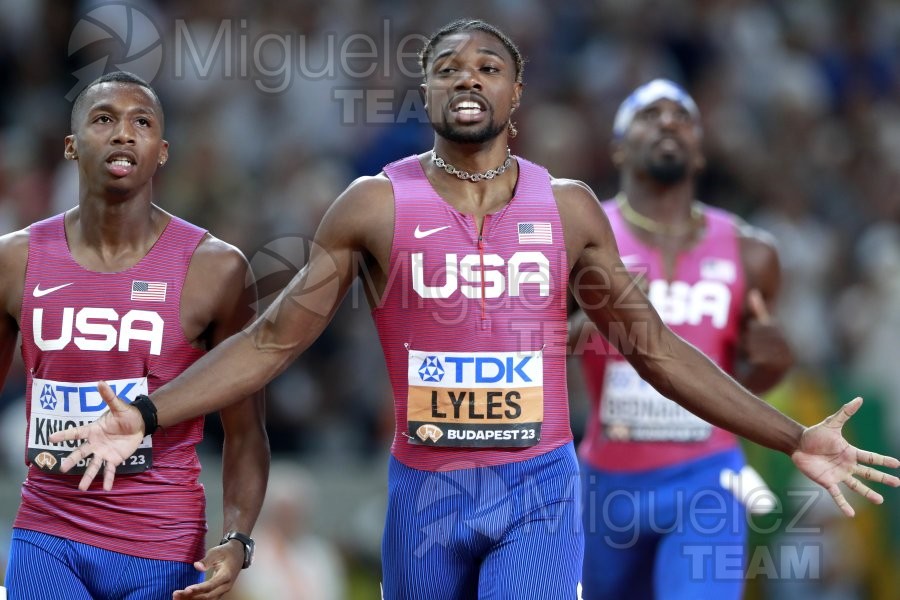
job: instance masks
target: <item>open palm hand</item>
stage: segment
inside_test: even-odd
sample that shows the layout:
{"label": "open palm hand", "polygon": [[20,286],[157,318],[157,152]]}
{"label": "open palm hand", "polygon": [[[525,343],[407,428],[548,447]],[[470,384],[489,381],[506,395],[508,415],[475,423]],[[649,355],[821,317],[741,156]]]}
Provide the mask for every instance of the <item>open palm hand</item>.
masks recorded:
{"label": "open palm hand", "polygon": [[109,385],[104,382],[100,382],[98,389],[109,410],[98,419],[90,424],[70,428],[53,433],[50,437],[50,441],[56,443],[71,440],[85,440],[73,452],[63,459],[60,470],[65,473],[78,464],[80,460],[93,456],[79,484],[79,489],[86,491],[102,467],[104,471],[104,490],[112,489],[116,467],[133,454],[143,439],[143,420],[138,410],[130,406],[115,395]]}
{"label": "open palm hand", "polygon": [[827,490],[843,513],[851,517],[855,515],[855,511],[844,496],[839,483],[876,504],[882,504],[883,497],[860,480],[866,480],[894,487],[900,486],[900,478],[865,465],[892,468],[900,467],[898,459],[859,449],[851,445],[842,435],[842,427],[857,411],[862,404],[862,398],[856,398],[820,423],[805,430],[798,448],[791,457],[797,468],[812,480]]}

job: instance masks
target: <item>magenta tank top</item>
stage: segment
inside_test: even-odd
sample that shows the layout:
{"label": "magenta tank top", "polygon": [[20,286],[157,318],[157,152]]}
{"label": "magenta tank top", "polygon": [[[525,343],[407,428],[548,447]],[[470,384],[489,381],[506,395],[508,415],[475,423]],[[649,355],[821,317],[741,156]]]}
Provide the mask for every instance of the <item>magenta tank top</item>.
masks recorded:
{"label": "magenta tank top", "polygon": [[519,178],[512,200],[495,214],[485,216],[480,236],[473,216],[458,212],[434,191],[415,155],[384,167],[392,184],[395,202],[394,234],[388,282],[380,306],[373,311],[393,389],[396,427],[391,453],[404,464],[421,470],[442,471],[523,461],[571,441],[565,372],[567,259],[559,214],[547,170],[518,157]]}
{"label": "magenta tank top", "polygon": [[192,562],[203,557],[206,525],[204,491],[198,480],[200,466],[195,447],[204,434],[202,417],[159,430],[121,468],[128,472],[118,475],[112,491],[104,492],[100,476],[86,493],[76,489],[81,475],[59,474],[59,459],[72,449],[66,445],[51,445],[47,439],[54,430],[95,419],[105,407],[96,389],[97,380],[107,380],[119,396],[131,401],[140,393],[152,392],[182,372],[204,353],[185,338],[180,319],[181,294],[191,257],[206,232],[174,216],[147,255],[133,267],[117,273],[91,272],[77,264],[69,253],[62,214],[30,226],[28,260],[21,316],[22,354],[27,373],[26,404],[27,419],[26,460],[29,468],[15,525],[110,550],[146,558]]}
{"label": "magenta tank top", "polygon": [[[591,416],[579,452],[581,457],[596,468],[614,471],[643,471],[689,461],[738,446],[736,438],[730,433],[710,425],[661,395],[640,378],[628,362],[599,335],[595,334],[589,341],[582,356],[582,364],[592,404]],[[615,202],[605,202],[604,206],[612,226],[623,262],[632,273],[641,277],[651,302],[670,329],[696,347],[727,372],[733,372],[745,286],[737,229],[733,215],[715,208],[705,207],[706,231],[696,246],[678,255],[674,280],[668,282],[660,252],[637,239],[628,228]]]}

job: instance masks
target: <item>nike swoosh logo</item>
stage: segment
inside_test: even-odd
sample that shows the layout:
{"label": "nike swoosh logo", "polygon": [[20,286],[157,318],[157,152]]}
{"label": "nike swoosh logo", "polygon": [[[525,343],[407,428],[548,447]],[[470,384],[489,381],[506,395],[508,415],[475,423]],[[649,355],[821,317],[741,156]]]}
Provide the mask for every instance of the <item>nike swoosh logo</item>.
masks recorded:
{"label": "nike swoosh logo", "polygon": [[37,298],[41,297],[61,289],[70,286],[75,282],[70,283],[62,284],[57,286],[45,289],[40,289],[40,283],[35,287],[33,291],[33,296]]}
{"label": "nike swoosh logo", "polygon": [[450,227],[449,225],[428,230],[422,231],[418,224],[414,233],[414,237],[417,239],[421,239],[429,236],[433,234],[441,231]]}

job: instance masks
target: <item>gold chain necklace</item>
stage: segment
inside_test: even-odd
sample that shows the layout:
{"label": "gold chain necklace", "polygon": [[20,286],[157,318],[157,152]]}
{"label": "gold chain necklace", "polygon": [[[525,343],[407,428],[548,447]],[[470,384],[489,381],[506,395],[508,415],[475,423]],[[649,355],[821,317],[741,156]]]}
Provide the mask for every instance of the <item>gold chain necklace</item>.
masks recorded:
{"label": "gold chain necklace", "polygon": [[695,223],[701,223],[703,219],[703,213],[700,203],[696,201],[692,202],[690,212],[690,220],[685,224],[665,224],[650,218],[636,211],[630,204],[624,192],[620,192],[615,198],[623,218],[629,223],[648,232],[672,237],[686,235],[693,232]]}

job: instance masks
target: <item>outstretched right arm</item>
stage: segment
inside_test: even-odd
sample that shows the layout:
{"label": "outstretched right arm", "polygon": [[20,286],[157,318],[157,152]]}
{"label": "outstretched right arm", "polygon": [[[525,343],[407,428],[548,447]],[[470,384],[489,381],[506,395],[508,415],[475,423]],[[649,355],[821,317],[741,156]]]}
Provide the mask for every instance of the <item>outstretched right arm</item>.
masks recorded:
{"label": "outstretched right arm", "polygon": [[356,232],[354,205],[366,186],[358,182],[343,193],[325,215],[312,243],[307,264],[298,272],[268,309],[247,329],[227,339],[184,372],[152,395],[158,411],[159,426],[164,427],[192,417],[217,411],[260,389],[284,370],[293,360],[316,340],[330,321],[354,278],[354,253],[363,250]]}
{"label": "outstretched right arm", "polygon": [[[173,380],[152,394],[159,425],[165,427],[192,417],[217,411],[260,389],[285,369],[295,358],[315,341],[330,321],[355,277],[356,253],[370,253],[374,211],[385,208],[385,193],[390,200],[390,184],[385,177],[368,177],[356,181],[339,197],[325,215],[316,233],[307,263],[289,283],[269,309],[244,331],[227,339]],[[111,409],[110,414],[89,425],[58,432],[50,439],[57,441],[79,439],[87,440],[63,461],[63,470],[92,453],[95,457],[84,476],[81,487],[85,488],[96,475],[103,461],[107,461],[104,480],[107,488],[112,486],[115,465],[120,456],[127,456],[143,435],[143,423],[135,409],[130,409],[105,389],[103,395]]]}

